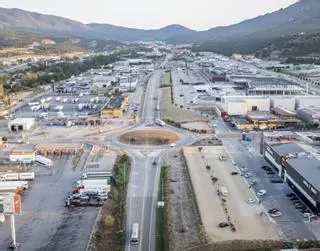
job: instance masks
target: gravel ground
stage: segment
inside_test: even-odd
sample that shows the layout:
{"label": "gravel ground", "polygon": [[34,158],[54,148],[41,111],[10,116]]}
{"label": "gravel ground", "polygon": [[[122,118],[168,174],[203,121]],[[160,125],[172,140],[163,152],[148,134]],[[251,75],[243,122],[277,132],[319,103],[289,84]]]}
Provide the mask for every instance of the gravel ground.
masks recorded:
{"label": "gravel ground", "polygon": [[195,207],[194,202],[191,198],[190,187],[191,184],[186,173],[186,169],[182,165],[180,152],[174,151],[167,155],[166,164],[171,166],[169,170],[170,183],[171,195],[170,201],[172,216],[172,226],[174,241],[175,250],[182,250],[185,248],[201,244],[200,241],[199,233],[197,216]]}
{"label": "gravel ground", "polygon": [[168,119],[174,121],[178,123],[192,122],[199,121],[206,121],[206,119],[201,116],[196,114],[196,113],[189,111],[183,109],[175,106],[171,103],[170,92],[170,88],[166,87],[167,88],[162,88],[162,93],[161,108],[160,106],[161,111],[161,115],[163,119]]}
{"label": "gravel ground", "polygon": [[[212,241],[218,241],[240,239],[246,240],[263,239],[278,239],[279,237],[273,225],[267,219],[264,215],[260,215],[262,209],[258,203],[248,204],[247,201],[250,198],[254,198],[247,185],[240,175],[231,175],[231,171],[236,171],[230,160],[224,161],[219,161],[219,155],[224,149],[223,147],[216,146],[212,147],[203,147],[201,153],[197,147],[192,147],[184,148],[184,154],[187,160],[188,165],[197,200],[201,215],[203,221],[208,235]],[[217,190],[220,186],[224,186],[228,189],[229,195],[223,199],[227,200],[225,204],[228,212],[226,213],[222,204],[221,197],[217,195]],[[227,216],[230,216],[230,220],[236,228],[236,232],[232,232],[229,227],[221,229],[218,226],[220,222],[227,222]],[[213,184],[210,177],[215,177],[219,180]],[[209,165],[211,169],[207,170],[206,165]]]}

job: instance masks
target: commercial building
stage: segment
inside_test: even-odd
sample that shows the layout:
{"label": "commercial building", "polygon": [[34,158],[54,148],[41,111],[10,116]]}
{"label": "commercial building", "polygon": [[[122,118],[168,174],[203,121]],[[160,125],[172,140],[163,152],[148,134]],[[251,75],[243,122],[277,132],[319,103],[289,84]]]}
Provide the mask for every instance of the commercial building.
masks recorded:
{"label": "commercial building", "polygon": [[313,152],[313,155],[300,145],[293,143],[282,144],[269,141],[264,143],[264,154],[265,158],[277,172],[278,176],[282,178],[297,195],[316,213],[320,213],[320,161]]}
{"label": "commercial building", "polygon": [[128,99],[120,96],[116,96],[118,97],[112,97],[106,105],[101,109],[100,116],[102,118],[112,117],[116,118],[124,116],[123,115],[123,111],[128,102]]}
{"label": "commercial building", "polygon": [[14,132],[18,132],[27,131],[31,129],[35,124],[35,119],[33,118],[17,118],[13,120],[8,122],[8,127],[9,131]]}
{"label": "commercial building", "polygon": [[270,98],[264,97],[252,96],[248,97],[244,96],[223,96],[221,102],[222,102],[222,106],[227,114],[232,116],[233,115],[243,115],[247,114],[251,112],[269,112],[270,110]]}
{"label": "commercial building", "polygon": [[13,149],[9,152],[9,160],[13,162],[31,163],[35,161],[36,151],[36,146],[34,145],[23,145]]}
{"label": "commercial building", "polygon": [[294,97],[282,96],[272,96],[271,99],[271,108],[282,107],[287,110],[291,111],[295,111],[295,105],[296,101]]}

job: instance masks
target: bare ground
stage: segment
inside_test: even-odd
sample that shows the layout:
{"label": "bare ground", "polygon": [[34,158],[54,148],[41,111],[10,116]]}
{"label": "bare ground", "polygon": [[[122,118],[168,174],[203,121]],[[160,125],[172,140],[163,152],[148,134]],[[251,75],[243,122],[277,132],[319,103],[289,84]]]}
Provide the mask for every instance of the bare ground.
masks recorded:
{"label": "bare ground", "polygon": [[[253,196],[248,187],[240,175],[231,176],[231,172],[236,171],[230,160],[224,161],[219,161],[219,155],[225,148],[218,146],[213,147],[202,147],[201,153],[197,147],[186,147],[183,151],[187,161],[190,174],[201,216],[203,222],[207,233],[212,242],[241,239],[242,240],[253,240],[257,239],[272,240],[278,240],[279,236],[274,227],[267,219],[264,215],[259,215],[262,211],[261,207],[257,203],[249,205],[246,201]],[[224,206],[221,200],[221,197],[217,195],[217,190],[221,186],[225,186],[229,192],[229,196],[224,198],[226,201]],[[231,231],[230,227],[222,228],[218,227],[219,223],[228,221],[228,215],[231,223],[235,226],[236,232]],[[214,185],[210,177],[216,177],[218,180]],[[205,167],[210,165],[210,171]],[[224,208],[227,207],[227,213]]]}
{"label": "bare ground", "polygon": [[149,144],[154,145],[169,144],[178,141],[179,139],[178,135],[172,132],[160,130],[135,130],[137,131],[132,131],[124,134],[120,136],[120,141],[123,142],[132,144],[141,145]]}
{"label": "bare ground", "polygon": [[199,234],[200,230],[198,226],[198,221],[197,212],[195,206],[195,202],[192,198],[191,189],[190,190],[191,185],[186,168],[181,161],[181,153],[178,151],[174,151],[167,155],[165,162],[169,171],[170,197],[170,208],[171,216],[169,228],[169,235],[171,232],[173,236],[169,236],[171,250],[182,250],[186,248],[198,245],[201,243],[201,238]]}
{"label": "bare ground", "polygon": [[201,121],[206,121],[206,119],[199,115],[190,111],[185,110],[179,107],[177,107],[171,103],[171,88],[169,87],[164,87],[166,88],[162,88],[162,95],[161,104],[160,106],[162,118],[166,120],[171,120],[177,123],[183,123]]}

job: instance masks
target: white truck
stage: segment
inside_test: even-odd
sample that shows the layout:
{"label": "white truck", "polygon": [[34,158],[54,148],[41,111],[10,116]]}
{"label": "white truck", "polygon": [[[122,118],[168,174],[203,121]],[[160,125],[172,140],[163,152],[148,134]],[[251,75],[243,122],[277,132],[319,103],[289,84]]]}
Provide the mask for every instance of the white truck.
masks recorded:
{"label": "white truck", "polygon": [[21,172],[19,173],[1,173],[0,176],[0,182],[3,181],[10,181],[27,180],[34,180],[35,176],[35,173],[33,172]]}
{"label": "white truck", "polygon": [[45,157],[40,155],[36,155],[35,158],[36,163],[37,163],[44,166],[51,168],[53,165],[53,163],[51,159]]}
{"label": "white truck", "polygon": [[100,179],[106,177],[111,177],[113,175],[112,172],[85,172],[87,173],[83,173],[82,176],[83,179]]}
{"label": "white truck", "polygon": [[166,123],[163,121],[159,119],[156,119],[155,123],[160,126],[165,126]]}

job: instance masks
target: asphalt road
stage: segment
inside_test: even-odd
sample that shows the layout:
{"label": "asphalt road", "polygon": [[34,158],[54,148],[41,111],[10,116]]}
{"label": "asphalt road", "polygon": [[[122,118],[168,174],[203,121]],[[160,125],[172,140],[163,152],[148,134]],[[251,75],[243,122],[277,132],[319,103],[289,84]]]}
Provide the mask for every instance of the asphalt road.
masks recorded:
{"label": "asphalt road", "polygon": [[[127,213],[126,246],[127,251],[136,250],[143,251],[150,250],[155,250],[155,214],[156,210],[158,189],[162,154],[169,150],[171,146],[142,146],[126,145],[116,141],[116,136],[113,137],[113,145],[120,147],[128,153],[132,159],[132,166],[130,179],[128,188],[127,201],[128,209]],[[142,108],[141,118],[139,123],[134,127],[146,130],[151,129],[160,128],[159,126],[145,127],[148,124],[153,124],[155,120],[160,118],[159,111],[156,109],[159,103],[160,97],[160,93],[159,89],[163,73],[162,71],[156,71],[151,77],[146,87],[145,94],[144,103],[141,108]],[[166,125],[163,129],[173,131],[179,134],[180,140],[179,145],[183,146],[191,143],[195,141],[195,137],[191,134],[183,130]],[[140,229],[139,245],[130,245],[130,239],[133,223],[139,223]],[[155,160],[156,164],[152,164]]]}
{"label": "asphalt road", "polygon": [[[132,166],[130,179],[128,189],[127,202],[128,206],[127,221],[127,227],[126,231],[127,235],[126,242],[126,250],[154,250],[154,234],[155,229],[154,224],[156,200],[157,194],[160,170],[160,164],[158,160],[158,155],[162,151],[158,149],[152,153],[152,149],[136,150],[136,147],[131,145],[125,147],[132,159]],[[144,102],[142,109],[142,115],[140,121],[139,126],[148,123],[153,123],[158,117],[158,113],[155,109],[157,105],[158,97],[157,92],[160,85],[162,72],[157,70],[151,77],[146,88]],[[130,237],[133,223],[139,223],[140,229],[139,245],[130,245]],[[156,161],[156,165],[151,164]]]}

